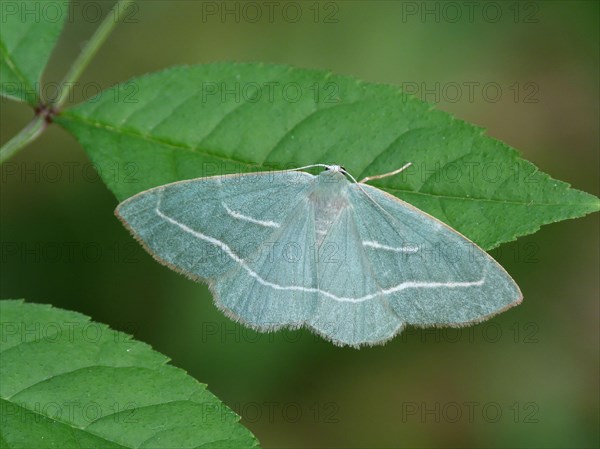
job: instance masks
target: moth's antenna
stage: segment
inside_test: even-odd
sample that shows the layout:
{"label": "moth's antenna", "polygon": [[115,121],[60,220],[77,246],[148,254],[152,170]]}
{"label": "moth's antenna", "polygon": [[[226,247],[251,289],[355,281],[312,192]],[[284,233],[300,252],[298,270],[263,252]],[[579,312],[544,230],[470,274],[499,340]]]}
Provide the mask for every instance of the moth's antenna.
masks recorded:
{"label": "moth's antenna", "polygon": [[362,191],[371,202],[379,208],[385,213],[389,215],[393,218],[376,200],[369,195],[369,194],[360,184],[363,182],[358,182],[352,175],[345,170],[343,170],[343,174],[344,172],[348,177],[352,179],[357,187]]}
{"label": "moth's antenna", "polygon": [[311,168],[320,167],[326,168],[330,166],[326,164],[312,164],[306,166],[294,168],[279,170],[275,170],[278,172],[285,172],[298,171]]}
{"label": "moth's antenna", "polygon": [[360,179],[360,183],[365,183],[370,180],[379,179],[391,176],[393,176],[401,172],[407,168],[412,165],[411,161],[400,168],[391,172],[379,175],[370,176],[366,177],[361,180]]}
{"label": "moth's antenna", "polygon": [[357,184],[358,184],[358,182],[349,172],[344,169],[339,170],[344,173],[346,175]]}
{"label": "moth's antenna", "polygon": [[345,170],[342,171],[355,182],[356,186],[360,189],[371,202],[387,215],[394,220],[397,219],[394,217],[379,204],[361,185],[367,181],[373,179],[379,179],[385,177],[394,175],[399,173],[413,164],[409,162],[402,167],[390,173],[363,178],[359,183],[352,175]]}
{"label": "moth's antenna", "polygon": [[313,165],[309,165],[301,167],[289,169],[283,171],[296,171],[311,168],[318,167],[322,167],[326,168],[330,165],[324,164],[311,164]]}

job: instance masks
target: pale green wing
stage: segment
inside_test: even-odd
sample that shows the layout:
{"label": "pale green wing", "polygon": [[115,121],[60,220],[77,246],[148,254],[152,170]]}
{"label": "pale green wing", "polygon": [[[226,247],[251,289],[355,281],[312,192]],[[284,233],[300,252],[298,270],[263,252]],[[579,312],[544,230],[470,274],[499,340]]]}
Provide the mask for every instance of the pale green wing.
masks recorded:
{"label": "pale green wing", "polygon": [[267,242],[270,236],[277,232],[290,213],[306,197],[305,192],[316,177],[304,172],[263,172],[250,174],[211,177],[173,183],[145,191],[126,200],[117,207],[115,213],[119,217],[151,254],[161,262],[194,279],[212,281],[233,268],[240,266],[246,258],[252,258],[255,251]]}
{"label": "pale green wing", "polygon": [[[305,194],[302,200],[297,203],[277,230],[241,263],[236,265],[215,283],[214,288],[218,304],[237,319],[263,331],[283,326],[298,327],[314,314],[317,301],[317,281],[315,261],[315,253],[318,249],[315,239],[313,210],[309,195]],[[288,202],[288,198],[281,198],[283,202]]]}
{"label": "pale green wing", "polygon": [[[378,282],[377,267],[373,266],[360,244],[360,236],[357,226],[353,204],[341,209],[325,235],[317,261],[318,291],[318,304],[308,324],[318,332],[337,344],[356,346],[363,344],[375,344],[389,339],[401,330],[403,323],[393,311]],[[316,208],[314,217],[322,217],[327,213]]]}
{"label": "pale green wing", "polygon": [[517,285],[501,266],[486,253],[466,238],[436,219],[376,188],[363,184],[352,184],[350,191],[360,240],[358,244],[366,254],[378,283],[392,308],[401,321],[416,325],[459,325],[482,320],[519,303],[523,297]]}

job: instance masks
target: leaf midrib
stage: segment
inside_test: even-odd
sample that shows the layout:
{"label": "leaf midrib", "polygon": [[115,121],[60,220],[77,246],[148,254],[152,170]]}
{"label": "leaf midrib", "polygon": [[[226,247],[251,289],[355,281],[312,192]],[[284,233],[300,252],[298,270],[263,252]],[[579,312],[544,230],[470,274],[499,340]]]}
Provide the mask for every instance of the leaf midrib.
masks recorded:
{"label": "leaf midrib", "polygon": [[117,130],[116,134],[131,136],[156,144],[160,144],[182,150],[211,157],[225,161],[235,162],[248,167],[254,167],[257,165],[246,161],[240,160],[233,158],[211,153],[198,147],[187,146],[177,142],[177,143],[169,141],[153,136],[143,134],[133,129],[120,128],[98,121],[91,120],[84,117],[66,113],[64,113],[59,116],[68,119],[72,119],[91,126],[113,132]]}
{"label": "leaf midrib", "polygon": [[[180,143],[171,142],[150,135],[146,135],[131,129],[119,128],[100,121],[90,119],[76,115],[64,113],[62,117],[83,123],[118,134],[133,136],[152,143],[156,143],[191,152],[196,153],[226,161],[235,162],[248,167],[255,167],[255,164],[245,161],[212,153],[199,147],[186,146]],[[447,200],[460,201],[470,201],[490,203],[520,206],[539,206],[543,207],[550,206],[560,206],[595,207],[594,203],[554,203],[526,202],[477,197],[462,197],[447,195],[435,194],[411,190],[374,186],[387,191],[394,192],[394,196],[400,196],[395,193],[402,194],[408,194],[424,196]]]}
{"label": "leaf midrib", "polygon": [[[408,194],[433,197],[434,198],[464,201],[472,201],[503,204],[522,206],[558,206],[562,205],[575,206],[579,207],[584,206],[597,207],[597,205],[593,203],[551,203],[529,202],[524,202],[505,200],[501,200],[489,198],[471,197],[463,197],[447,195],[435,194],[425,192],[410,190],[387,187],[381,187],[373,186],[385,191],[395,192]],[[398,196],[395,193],[394,196]]]}

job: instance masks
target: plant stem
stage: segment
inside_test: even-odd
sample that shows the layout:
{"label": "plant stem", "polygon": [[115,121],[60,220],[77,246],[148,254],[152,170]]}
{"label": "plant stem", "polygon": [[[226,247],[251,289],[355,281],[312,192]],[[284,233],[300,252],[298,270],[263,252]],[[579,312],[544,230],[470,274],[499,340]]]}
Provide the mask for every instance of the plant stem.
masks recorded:
{"label": "plant stem", "polygon": [[74,84],[79,78],[91,60],[117,23],[121,20],[123,14],[134,0],[119,0],[94,33],[64,78],[62,84],[61,94],[53,106],[57,110],[62,107],[69,97]]}
{"label": "plant stem", "polygon": [[0,164],[4,163],[20,150],[23,147],[37,138],[47,126],[46,117],[38,115],[24,128],[16,135],[2,146],[0,150]]}
{"label": "plant stem", "polygon": [[22,148],[34,140],[44,131],[48,124],[48,118],[51,118],[67,100],[75,83],[87,66],[102,44],[106,39],[114,27],[121,19],[123,14],[134,0],[119,0],[92,36],[69,70],[62,82],[63,88],[57,101],[52,105],[41,105],[37,111],[36,117],[24,128],[20,132],[7,142],[0,149],[0,164],[4,163],[12,157]]}

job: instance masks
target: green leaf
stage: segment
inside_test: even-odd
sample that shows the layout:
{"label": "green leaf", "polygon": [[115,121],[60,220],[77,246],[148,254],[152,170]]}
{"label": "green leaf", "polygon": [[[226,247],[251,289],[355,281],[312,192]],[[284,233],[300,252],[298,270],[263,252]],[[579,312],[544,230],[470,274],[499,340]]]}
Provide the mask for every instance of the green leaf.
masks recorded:
{"label": "green leaf", "polygon": [[599,200],[593,196],[570,188],[568,184],[554,180],[539,171],[506,144],[485,136],[482,129],[458,120],[403,92],[396,86],[370,84],[324,72],[271,65],[222,63],[191,67],[179,67],[137,78],[106,91],[100,97],[66,111],[55,120],[77,137],[99,170],[105,182],[120,200],[151,187],[183,179],[274,167],[288,168],[317,163],[339,163],[357,178],[389,172],[408,162],[415,164],[402,174],[371,183],[439,218],[486,249],[536,231],[543,224],[581,216],[599,209]]}
{"label": "green leaf", "polygon": [[1,82],[0,95],[17,100],[24,101],[35,107],[40,101],[39,86],[42,73],[59,36],[68,12],[68,1],[38,0],[40,1],[26,1],[2,2],[0,6],[1,10],[0,43],[0,76]]}
{"label": "green leaf", "polygon": [[92,322],[84,315],[39,304],[26,304],[21,300],[0,300],[0,357],[0,408],[2,415],[0,426],[0,448],[137,448],[141,447],[182,448],[257,448],[257,441],[248,430],[238,423],[239,417],[206,389],[206,385],[197,382],[182,370],[167,364],[167,358],[127,335],[110,329],[105,325]]}

